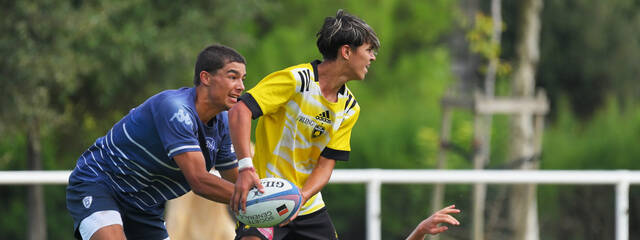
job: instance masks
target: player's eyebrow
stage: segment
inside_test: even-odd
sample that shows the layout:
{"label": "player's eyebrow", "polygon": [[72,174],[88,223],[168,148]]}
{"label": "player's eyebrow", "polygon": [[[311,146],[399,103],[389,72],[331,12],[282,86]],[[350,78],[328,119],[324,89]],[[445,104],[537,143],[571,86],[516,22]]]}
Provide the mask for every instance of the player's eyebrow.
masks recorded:
{"label": "player's eyebrow", "polygon": [[241,75],[239,71],[232,69],[231,69],[227,71],[227,73],[236,74],[234,75],[239,75],[244,79],[246,79],[246,73],[245,75]]}

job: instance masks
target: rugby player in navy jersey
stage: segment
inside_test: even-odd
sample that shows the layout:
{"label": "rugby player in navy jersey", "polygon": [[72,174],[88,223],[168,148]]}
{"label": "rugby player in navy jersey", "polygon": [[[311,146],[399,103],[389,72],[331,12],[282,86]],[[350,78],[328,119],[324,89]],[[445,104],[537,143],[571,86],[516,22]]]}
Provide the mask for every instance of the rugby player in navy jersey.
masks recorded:
{"label": "rugby player in navy jersey", "polygon": [[[169,239],[163,217],[165,202],[191,191],[210,200],[223,203],[229,203],[238,174],[236,157],[229,137],[227,110],[234,105],[244,89],[243,82],[246,76],[245,58],[233,49],[220,45],[211,45],[199,53],[195,66],[194,87],[163,91],[151,97],[133,109],[110,129],[104,136],[97,139],[79,158],[75,168],[70,176],[67,191],[67,207],[73,218],[75,237],[85,239]],[[219,170],[222,178],[215,176],[208,171],[212,168]]]}

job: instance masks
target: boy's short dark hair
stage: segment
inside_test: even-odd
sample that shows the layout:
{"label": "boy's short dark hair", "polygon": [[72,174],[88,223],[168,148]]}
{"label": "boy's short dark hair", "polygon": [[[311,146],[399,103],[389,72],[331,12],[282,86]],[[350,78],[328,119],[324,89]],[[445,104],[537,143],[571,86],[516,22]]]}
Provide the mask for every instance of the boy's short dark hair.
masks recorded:
{"label": "boy's short dark hair", "polygon": [[356,48],[365,43],[371,44],[374,49],[378,49],[380,45],[379,39],[373,29],[369,25],[359,18],[339,9],[335,17],[327,17],[320,31],[316,34],[317,38],[317,47],[325,60],[335,60],[337,57],[337,52],[340,47],[346,44]]}
{"label": "boy's short dark hair", "polygon": [[206,71],[211,73],[215,73],[218,69],[222,68],[226,64],[232,62],[236,62],[241,63],[246,65],[246,61],[244,57],[235,50],[229,47],[219,44],[215,44],[207,47],[199,53],[195,66],[194,81],[194,85],[197,86],[200,84],[200,71]]}

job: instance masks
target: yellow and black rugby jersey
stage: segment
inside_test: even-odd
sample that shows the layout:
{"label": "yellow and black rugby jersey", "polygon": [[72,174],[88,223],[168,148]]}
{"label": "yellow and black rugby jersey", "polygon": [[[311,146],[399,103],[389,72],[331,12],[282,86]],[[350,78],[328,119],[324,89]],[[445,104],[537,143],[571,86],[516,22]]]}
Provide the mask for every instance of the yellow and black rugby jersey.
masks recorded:
{"label": "yellow and black rugby jersey", "polygon": [[[297,65],[272,73],[260,81],[256,86],[239,98],[248,106],[254,119],[260,117],[255,133],[256,137],[255,155],[253,159],[254,166],[260,178],[271,177],[285,178],[302,188],[317,163],[319,156],[337,160],[347,161],[349,156],[351,131],[356,122],[359,115],[360,108],[354,96],[345,85],[339,90],[337,103],[330,102],[322,95],[318,81],[317,65],[321,62],[317,60],[311,63]],[[298,214],[305,215],[318,210],[325,206],[320,193],[309,199]]]}

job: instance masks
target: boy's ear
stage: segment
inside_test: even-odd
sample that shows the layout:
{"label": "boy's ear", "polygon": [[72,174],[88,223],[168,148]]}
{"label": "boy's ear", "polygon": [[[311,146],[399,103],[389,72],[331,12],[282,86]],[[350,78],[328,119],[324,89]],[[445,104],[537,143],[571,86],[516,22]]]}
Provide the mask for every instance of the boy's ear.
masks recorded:
{"label": "boy's ear", "polygon": [[343,59],[348,60],[350,56],[351,52],[351,46],[350,46],[346,44],[340,47],[339,52],[340,55]]}
{"label": "boy's ear", "polygon": [[205,71],[201,71],[199,75],[200,75],[200,84],[208,85],[209,83],[210,74],[209,73]]}

